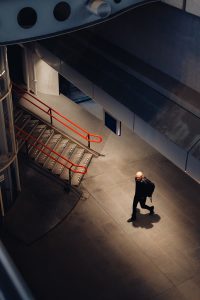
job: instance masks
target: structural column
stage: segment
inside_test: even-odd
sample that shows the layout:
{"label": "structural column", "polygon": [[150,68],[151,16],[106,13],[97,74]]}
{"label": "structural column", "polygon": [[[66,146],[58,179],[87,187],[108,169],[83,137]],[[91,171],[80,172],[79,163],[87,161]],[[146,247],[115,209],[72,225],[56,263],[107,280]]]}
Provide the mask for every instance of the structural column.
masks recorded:
{"label": "structural column", "polygon": [[9,74],[7,58],[7,47],[0,47],[0,201],[0,208],[1,216],[4,216],[5,213],[13,203],[16,197],[18,191],[20,191],[20,183],[18,165],[17,154],[17,150],[15,138],[13,116],[13,108],[11,90],[11,84]]}

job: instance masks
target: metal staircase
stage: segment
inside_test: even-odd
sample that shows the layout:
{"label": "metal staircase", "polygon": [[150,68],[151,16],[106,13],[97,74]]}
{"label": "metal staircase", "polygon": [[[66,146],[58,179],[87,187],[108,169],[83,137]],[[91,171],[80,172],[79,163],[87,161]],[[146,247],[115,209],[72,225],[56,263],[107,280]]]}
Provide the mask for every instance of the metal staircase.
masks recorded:
{"label": "metal staircase", "polygon": [[91,161],[93,154],[85,147],[83,147],[65,135],[41,120],[31,113],[20,106],[17,106],[14,110],[14,117],[16,136],[19,150],[25,152],[35,163],[56,176],[74,186],[78,186],[83,178]]}

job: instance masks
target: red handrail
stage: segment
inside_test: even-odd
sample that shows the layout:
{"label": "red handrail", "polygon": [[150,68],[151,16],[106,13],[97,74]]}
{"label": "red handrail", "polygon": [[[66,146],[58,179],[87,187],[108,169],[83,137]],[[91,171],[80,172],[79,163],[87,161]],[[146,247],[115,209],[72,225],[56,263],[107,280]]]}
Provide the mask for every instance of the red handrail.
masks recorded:
{"label": "red handrail", "polygon": [[[57,121],[77,134],[89,142],[93,142],[98,143],[102,142],[102,137],[98,135],[90,133],[86,130],[82,128],[77,124],[67,118],[60,113],[55,110],[46,104],[42,101],[23,89],[19,87],[15,84],[13,83],[14,88],[16,89],[13,91],[21,95],[21,97],[38,108]],[[27,94],[43,105],[48,108],[48,111],[47,111],[31,101],[21,94],[25,93]],[[51,112],[53,112],[75,127],[77,128],[75,129],[72,127],[51,114]],[[97,139],[92,139],[89,137],[94,137]],[[82,132],[78,132],[79,129]],[[82,134],[85,133],[86,135]]]}
{"label": "red handrail", "polygon": [[[35,137],[23,130],[16,125],[15,124],[15,128],[19,131],[16,135],[16,137],[18,137],[23,140],[26,141],[35,148],[46,155],[60,164],[66,168],[70,170],[75,173],[85,174],[87,171],[87,167],[76,164],[72,162],[65,157],[55,151],[43,143]],[[40,144],[43,147],[49,150],[67,162],[71,164],[71,165],[72,166],[68,167],[64,164],[58,161],[59,160],[53,157],[49,154],[45,152],[42,148],[37,147],[35,144],[30,142],[29,139],[29,138]],[[83,171],[73,170],[72,167],[81,168],[85,170],[86,171]],[[20,135],[19,132],[24,134],[27,136],[25,137]]]}

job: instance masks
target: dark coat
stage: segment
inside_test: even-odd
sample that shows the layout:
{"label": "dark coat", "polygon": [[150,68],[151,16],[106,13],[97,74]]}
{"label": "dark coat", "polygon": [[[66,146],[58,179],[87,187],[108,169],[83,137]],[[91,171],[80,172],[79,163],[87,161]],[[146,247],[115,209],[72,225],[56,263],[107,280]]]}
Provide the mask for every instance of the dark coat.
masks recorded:
{"label": "dark coat", "polygon": [[146,187],[147,185],[145,181],[146,179],[145,177],[140,181],[135,180],[136,184],[135,189],[135,197],[138,198],[143,198],[147,197],[147,187]]}

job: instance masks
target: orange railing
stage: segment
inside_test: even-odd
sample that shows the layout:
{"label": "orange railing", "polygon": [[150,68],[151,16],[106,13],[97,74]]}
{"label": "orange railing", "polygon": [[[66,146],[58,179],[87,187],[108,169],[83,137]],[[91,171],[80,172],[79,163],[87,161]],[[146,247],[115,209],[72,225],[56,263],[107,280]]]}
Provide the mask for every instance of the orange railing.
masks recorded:
{"label": "orange railing", "polygon": [[[48,115],[50,118],[51,126],[53,123],[53,119],[57,121],[84,139],[88,141],[88,146],[90,149],[90,144],[91,142],[95,143],[99,143],[102,142],[102,137],[98,135],[90,133],[86,130],[82,128],[77,124],[70,120],[60,113],[56,111],[56,110],[49,106],[45,103],[28,92],[23,89],[19,87],[15,84],[13,82],[13,87],[14,87],[13,91],[19,95],[21,96],[21,98],[27,101]],[[42,107],[31,101],[31,100],[24,96],[24,94],[27,94],[39,103],[43,105],[45,108],[42,108]],[[46,108],[49,110],[44,109]]]}
{"label": "orange railing", "polygon": [[[52,149],[43,143],[35,137],[34,136],[15,125],[15,127],[17,130],[16,137],[19,138],[28,144],[32,146],[36,149],[43,153],[61,165],[69,170],[69,181],[71,185],[71,170],[73,173],[77,173],[84,174],[87,172],[87,168],[86,166],[82,166],[74,163],[68,159]],[[58,156],[58,158],[56,158],[52,156],[48,153],[43,150],[44,148],[48,150],[52,153]],[[67,163],[71,165],[69,167],[65,164],[59,161],[58,162],[59,158],[61,158]],[[41,147],[37,147],[36,143],[41,145]],[[77,170],[78,167],[79,168],[83,169],[81,170]],[[26,145],[27,147],[27,152],[28,150],[28,145]],[[24,135],[20,135],[20,133],[22,134]],[[77,168],[76,169],[74,169],[72,168]],[[33,142],[30,141],[33,140]]]}

